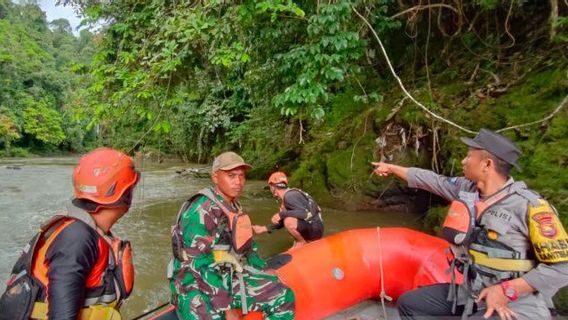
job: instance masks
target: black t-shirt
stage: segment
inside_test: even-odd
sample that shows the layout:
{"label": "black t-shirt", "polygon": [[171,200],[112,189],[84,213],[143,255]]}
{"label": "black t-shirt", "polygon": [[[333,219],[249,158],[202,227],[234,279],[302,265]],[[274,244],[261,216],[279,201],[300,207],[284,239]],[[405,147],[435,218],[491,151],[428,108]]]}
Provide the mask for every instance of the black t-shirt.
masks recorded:
{"label": "black t-shirt", "polygon": [[289,217],[293,217],[304,220],[310,217],[314,217],[319,216],[319,208],[315,202],[310,196],[299,190],[293,189],[289,189],[284,195],[283,200],[283,204],[285,209],[280,212],[280,216],[283,218]]}

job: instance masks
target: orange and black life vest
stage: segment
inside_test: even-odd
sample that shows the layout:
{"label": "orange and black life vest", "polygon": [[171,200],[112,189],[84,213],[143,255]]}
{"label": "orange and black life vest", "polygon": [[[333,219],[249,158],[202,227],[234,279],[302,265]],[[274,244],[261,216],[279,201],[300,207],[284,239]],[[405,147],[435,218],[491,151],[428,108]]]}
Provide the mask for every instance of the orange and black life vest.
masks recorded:
{"label": "orange and black life vest", "polygon": [[508,189],[505,189],[485,201],[469,199],[460,199],[452,201],[449,208],[442,226],[442,235],[449,243],[456,245],[467,245],[471,243],[475,229],[480,218],[483,213],[487,208],[503,199],[507,194]]}
{"label": "orange and black life vest", "polygon": [[[73,223],[81,221],[94,230],[100,235],[97,244],[99,255],[85,282],[85,299],[82,307],[89,307],[99,305],[112,305],[118,308],[123,300],[129,296],[133,288],[134,272],[130,243],[104,234],[95,224],[90,215],[85,211],[73,206],[69,208],[68,212],[56,215],[41,226],[40,230],[28,244],[12,270],[12,274],[7,283],[7,289],[0,301],[3,311],[11,309],[10,306],[19,302],[24,306],[13,319],[29,319],[32,315],[47,312],[46,308],[47,296],[49,281],[48,277],[49,265],[46,260],[46,255],[53,242],[64,229]],[[18,300],[29,300],[24,302]]]}
{"label": "orange and black life vest", "polygon": [[197,198],[201,196],[205,196],[219,207],[228,219],[228,224],[231,234],[231,244],[232,250],[238,254],[246,253],[251,248],[253,235],[252,227],[252,223],[249,215],[239,210],[238,212],[234,212],[228,209],[215,195],[210,188],[204,188],[196,193],[188,200],[184,202],[178,213],[175,225],[172,226],[172,244],[174,257],[180,261],[185,261],[183,250],[183,237],[180,222],[182,214],[186,212]]}

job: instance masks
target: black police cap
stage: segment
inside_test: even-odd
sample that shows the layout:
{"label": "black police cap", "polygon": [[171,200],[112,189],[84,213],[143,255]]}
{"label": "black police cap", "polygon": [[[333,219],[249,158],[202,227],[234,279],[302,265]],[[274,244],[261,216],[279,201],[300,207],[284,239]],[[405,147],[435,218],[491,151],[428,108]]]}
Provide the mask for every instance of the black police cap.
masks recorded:
{"label": "black police cap", "polygon": [[482,128],[479,132],[473,139],[462,137],[461,140],[467,145],[472,148],[485,150],[500,159],[520,170],[520,167],[517,162],[518,159],[522,153],[520,149],[510,140],[504,136],[490,130]]}

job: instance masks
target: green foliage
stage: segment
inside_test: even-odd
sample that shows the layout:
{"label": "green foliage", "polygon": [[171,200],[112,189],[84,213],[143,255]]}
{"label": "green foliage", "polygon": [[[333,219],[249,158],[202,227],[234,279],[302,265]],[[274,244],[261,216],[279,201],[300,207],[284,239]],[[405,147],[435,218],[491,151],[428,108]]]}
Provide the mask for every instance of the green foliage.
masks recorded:
{"label": "green foliage", "polygon": [[70,24],[68,20],[61,18],[49,22],[49,26],[53,28],[52,30],[56,33],[65,34],[70,34],[72,33],[72,29]]}
{"label": "green foliage", "polygon": [[19,139],[20,135],[13,121],[10,117],[6,115],[0,114],[0,143],[5,147],[3,148],[9,149],[12,141]]}
{"label": "green foliage", "polygon": [[424,226],[426,230],[434,234],[440,235],[440,229],[448,211],[448,209],[445,205],[441,207],[432,207],[428,212],[424,220]]}
{"label": "green foliage", "polygon": [[[499,0],[475,0],[476,4],[480,6],[482,9],[487,10],[493,10],[497,8],[500,4],[503,1]],[[512,1],[514,0],[510,0]]]}
{"label": "green foliage", "polygon": [[[96,38],[99,46],[91,66],[85,61],[72,65],[77,72],[91,74],[74,96],[77,103],[66,109],[68,118],[98,129],[100,142],[129,150],[146,148],[180,155],[183,159],[203,162],[211,160],[213,154],[229,149],[239,150],[256,167],[250,174],[263,178],[277,167],[293,172],[297,183],[331,203],[336,198],[346,201],[364,202],[366,195],[380,193],[387,185],[369,178],[369,160],[384,156],[374,140],[392,123],[413,133],[391,160],[424,167],[437,167],[444,174],[458,174],[464,149],[458,138],[465,133],[433,119],[403,96],[391,77],[373,35],[352,9],[356,9],[366,17],[386,45],[394,66],[411,93],[431,110],[468,128],[488,127],[495,129],[543,118],[566,93],[566,61],[554,43],[535,43],[549,32],[548,12],[535,3],[486,0],[464,3],[458,13],[446,8],[398,15],[402,10],[395,1],[335,1],[322,3],[284,0],[227,2],[223,1],[195,2],[150,0],[144,6],[132,1],[121,0],[108,3],[76,2],[90,21],[111,20]],[[565,116],[561,115],[543,130],[537,127],[518,130],[510,136],[532,155],[522,160],[539,172],[528,169],[519,175],[564,210],[565,177],[558,173],[558,165],[564,165],[561,151],[567,147],[556,126]],[[64,129],[69,145],[78,146],[81,139],[91,136],[80,134],[72,126]],[[557,24],[558,35],[563,35],[564,17],[559,17]],[[10,62],[15,58],[6,52],[0,59]]]}
{"label": "green foliage", "polygon": [[558,17],[558,18],[553,27],[555,28],[557,33],[556,34],[553,40],[559,43],[564,43],[568,42],[568,16],[564,16],[562,17]]}
{"label": "green foliage", "polygon": [[230,48],[222,48],[217,50],[211,60],[214,65],[221,65],[225,67],[229,68],[246,63],[250,60],[250,56],[244,52],[244,47],[240,42],[232,43]]}
{"label": "green foliage", "polygon": [[[368,179],[368,160],[384,156],[374,140],[392,123],[412,133],[392,158],[409,164],[437,167],[442,173],[457,174],[464,149],[458,138],[463,132],[437,121],[403,97],[390,75],[373,35],[352,9],[363,14],[386,45],[394,67],[413,96],[439,115],[471,129],[486,127],[495,129],[543,118],[566,93],[566,60],[557,44],[542,42],[549,32],[549,9],[532,2],[516,1],[478,0],[462,4],[457,12],[448,8],[407,12],[394,1],[341,0],[328,2],[279,0],[230,2],[226,1],[197,2],[186,0],[174,2],[151,0],[143,4],[120,0],[109,2],[66,1],[76,4],[90,22],[109,21],[95,39],[99,45],[92,64],[82,60],[72,65],[76,72],[90,75],[74,93],[75,103],[65,109],[65,118],[97,129],[99,142],[130,150],[142,147],[177,154],[186,160],[209,161],[214,154],[227,149],[239,150],[257,165],[252,174],[262,178],[277,166],[298,171],[298,182],[335,193],[373,193],[385,186]],[[535,139],[550,136],[565,115],[559,114],[559,118],[543,129],[536,127],[517,130],[511,137],[532,153],[524,161],[539,169],[539,175],[529,169],[521,175],[554,201],[565,195],[564,175],[554,183],[548,183],[564,160],[559,152],[545,153],[550,148],[565,149],[564,139],[557,135],[549,141]],[[77,148],[80,140],[92,136],[78,133],[76,124],[63,128],[69,144]],[[566,17],[559,17],[556,23],[559,37],[563,34]],[[52,24],[57,36],[65,35],[65,26]],[[14,54],[3,52],[0,61],[13,62]],[[17,129],[24,124],[12,116]],[[57,41],[58,46],[65,47],[66,41]]]}
{"label": "green foliage", "polygon": [[[231,148],[247,145],[246,139],[259,140],[241,133],[255,129],[248,126],[253,110],[263,110],[260,120],[268,113],[279,112],[292,122],[301,123],[309,119],[322,120],[330,106],[330,100],[339,92],[353,85],[362,72],[360,64],[368,42],[360,37],[362,22],[355,22],[351,6],[360,4],[344,0],[326,4],[305,3],[286,0],[256,1],[245,1],[239,4],[217,1],[205,4],[186,1],[171,3],[155,0],[142,7],[127,1],[116,1],[106,4],[76,2],[86,15],[88,20],[107,19],[114,21],[104,30],[100,50],[95,54],[92,72],[93,80],[83,100],[83,114],[91,115],[90,128],[98,124],[106,135],[103,139],[130,148],[138,147],[132,135],[143,137],[144,143],[154,145],[159,141],[159,148],[180,154],[185,158],[201,161],[210,157],[212,147]],[[378,9],[372,18],[384,31],[399,26],[386,18],[386,1],[366,6]],[[354,99],[366,102],[380,100],[379,92],[370,92]],[[123,122],[138,124],[133,127],[122,126]],[[171,133],[166,139],[158,138],[167,132]]]}
{"label": "green foliage", "polygon": [[31,154],[30,153],[27,149],[17,147],[13,147],[8,149],[0,150],[0,157],[27,157]]}
{"label": "green foliage", "polygon": [[280,14],[292,14],[298,17],[304,17],[305,13],[299,6],[291,1],[287,1],[285,4],[283,1],[259,1],[254,7],[259,11],[257,12],[270,13],[271,22],[275,22],[277,18],[278,18]]}
{"label": "green foliage", "polygon": [[326,171],[328,179],[328,187],[336,197],[341,199],[345,202],[345,206],[355,210],[364,197],[363,190],[367,189],[370,177],[369,173],[372,167],[370,163],[372,160],[372,152],[365,146],[369,144],[363,144],[363,147],[355,147],[331,153],[326,163]]}
{"label": "green foliage", "polygon": [[291,47],[289,52],[276,56],[276,60],[280,67],[279,72],[285,80],[291,81],[284,91],[274,97],[274,105],[280,108],[282,114],[289,116],[297,114],[303,106],[314,119],[321,119],[325,113],[322,105],[329,100],[330,91],[333,85],[343,81],[348,74],[356,75],[360,70],[355,64],[364,52],[365,42],[360,39],[355,29],[350,30],[351,10],[350,3],[342,1],[332,5],[322,6],[318,14],[313,15],[309,18],[307,28],[308,36],[305,44]]}
{"label": "green foliage", "polygon": [[298,169],[294,171],[293,175],[290,178],[290,184],[298,187],[309,192],[317,201],[321,206],[337,206],[337,200],[332,197],[327,191],[327,182],[325,179],[326,175],[325,168],[325,163],[323,158],[308,158],[303,161]]}
{"label": "green foliage", "polygon": [[560,289],[556,295],[554,297],[553,302],[554,300],[554,305],[557,311],[560,315],[564,315],[568,314],[568,287],[563,287],[565,288]]}
{"label": "green foliage", "polygon": [[24,132],[33,136],[38,140],[43,142],[57,145],[65,139],[65,135],[61,126],[62,124],[62,117],[58,112],[50,107],[49,102],[44,99],[39,101],[34,101],[31,99],[27,99],[26,106],[23,112],[24,127]]}
{"label": "green foliage", "polygon": [[[0,119],[0,146],[6,149],[5,155],[13,153],[10,149],[14,146],[25,148],[44,149],[39,151],[54,150],[54,147],[69,148],[72,144],[76,150],[82,148],[83,141],[66,141],[66,132],[70,130],[83,131],[85,119],[74,118],[63,121],[65,113],[76,106],[77,97],[81,91],[80,87],[84,86],[87,75],[75,73],[71,67],[80,63],[88,63],[92,49],[92,39],[88,37],[89,32],[82,32],[79,40],[71,34],[69,22],[63,18],[48,23],[39,6],[32,1],[18,5],[5,0],[0,0]],[[86,135],[82,132],[74,137]]]}
{"label": "green foliage", "polygon": [[[237,146],[243,150],[242,154],[250,163],[254,163],[254,168],[248,173],[253,177],[263,179],[267,179],[267,174],[279,169],[289,172],[293,171],[296,159],[297,159],[302,148],[297,144],[298,134],[297,128],[293,123],[287,122],[285,118],[277,113],[274,113],[270,107],[266,107],[266,109],[252,109],[249,118],[244,121],[231,130],[227,137],[231,145]],[[214,155],[223,151],[224,146],[220,145],[213,150]]]}
{"label": "green foliage", "polygon": [[[98,35],[84,34],[76,41],[70,37],[64,21],[51,22],[52,32],[34,6],[16,6],[5,0],[0,0],[0,139],[4,146],[47,141],[45,149],[60,141],[61,148],[77,149],[99,143],[129,150],[141,149],[180,155],[185,160],[209,162],[214,154],[230,149],[241,152],[256,168],[249,173],[263,179],[277,167],[291,173],[291,184],[309,190],[322,205],[355,207],[375,200],[393,181],[370,177],[369,160],[380,159],[439,170],[446,175],[458,175],[465,148],[458,138],[466,133],[428,115],[402,94],[388,67],[373,34],[353,9],[364,15],[385,45],[393,66],[410,93],[432,111],[471,130],[503,128],[545,118],[568,93],[567,60],[565,55],[566,17],[561,16],[555,21],[556,38],[550,43],[550,8],[538,2],[482,0],[408,11],[411,7],[425,4],[383,0],[294,1],[290,0],[198,1],[70,1],[85,15],[87,23],[106,22]],[[552,120],[506,132],[525,152],[522,174],[515,172],[515,178],[525,180],[557,206],[566,224],[568,177],[562,169],[566,167],[567,114],[564,108]],[[425,222],[429,230],[435,230],[443,209],[432,209]],[[376,137],[386,138],[390,133],[389,151],[377,144]]]}

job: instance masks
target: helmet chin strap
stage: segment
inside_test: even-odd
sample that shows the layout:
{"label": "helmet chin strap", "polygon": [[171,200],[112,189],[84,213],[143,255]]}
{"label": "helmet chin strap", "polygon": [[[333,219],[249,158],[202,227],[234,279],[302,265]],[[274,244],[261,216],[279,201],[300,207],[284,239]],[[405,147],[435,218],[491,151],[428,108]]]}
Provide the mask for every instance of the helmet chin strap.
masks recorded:
{"label": "helmet chin strap", "polygon": [[111,204],[100,204],[90,200],[84,199],[75,198],[72,200],[72,204],[90,213],[96,213],[105,208],[109,209],[120,208],[130,208],[132,202],[133,194],[133,188],[136,184],[132,187],[125,191],[119,200]]}
{"label": "helmet chin strap", "polygon": [[95,213],[100,209],[98,204],[89,200],[83,199],[74,198],[72,201],[72,204],[77,207],[82,209],[90,213]]}

